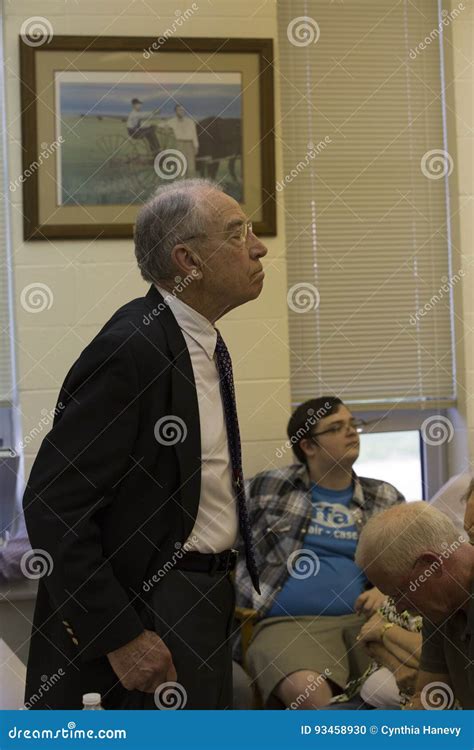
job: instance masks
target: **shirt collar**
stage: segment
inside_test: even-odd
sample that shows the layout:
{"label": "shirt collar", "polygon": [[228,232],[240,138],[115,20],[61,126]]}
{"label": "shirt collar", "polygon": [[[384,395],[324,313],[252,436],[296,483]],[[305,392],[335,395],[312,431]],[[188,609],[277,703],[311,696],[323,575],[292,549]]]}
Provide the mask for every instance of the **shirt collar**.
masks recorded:
{"label": "shirt collar", "polygon": [[[293,481],[300,481],[308,491],[312,487],[312,482],[307,467],[301,463],[295,470],[293,477]],[[353,493],[352,500],[362,508],[365,507],[365,500],[363,490],[359,478],[353,470],[352,474],[353,482]]]}
{"label": "shirt collar", "polygon": [[307,467],[303,464],[299,464],[296,468],[293,475],[292,480],[294,482],[300,482],[304,485],[305,489],[309,490],[311,486],[311,481]]}
{"label": "shirt collar", "polygon": [[214,355],[217,338],[217,331],[210,321],[197,311],[173,294],[157,284],[155,284],[156,288],[163,297],[165,302],[169,307],[175,318],[180,328],[188,334],[194,341],[200,345],[210,360],[212,360]]}
{"label": "shirt collar", "polygon": [[352,500],[358,505],[363,509],[366,505],[363,489],[359,478],[353,470],[352,474],[353,478],[353,495]]}

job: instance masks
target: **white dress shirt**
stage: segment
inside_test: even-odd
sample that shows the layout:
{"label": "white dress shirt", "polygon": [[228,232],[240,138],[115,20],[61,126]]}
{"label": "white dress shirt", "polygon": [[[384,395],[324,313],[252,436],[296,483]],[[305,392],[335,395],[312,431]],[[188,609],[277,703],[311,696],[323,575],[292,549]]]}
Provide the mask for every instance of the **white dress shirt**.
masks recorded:
{"label": "white dress shirt", "polygon": [[126,126],[129,129],[133,129],[141,125],[141,121],[147,116],[142,111],[132,110],[129,114],[127,119]]}
{"label": "white dress shirt", "polygon": [[206,553],[223,551],[234,546],[238,530],[238,516],[235,496],[232,485],[231,463],[217,365],[214,357],[217,337],[216,330],[209,320],[181,300],[160,286],[156,286],[175,317],[185,339],[190,355],[196,386],[200,420],[201,450],[201,489],[198,512],[194,526],[188,538],[190,550]]}
{"label": "white dress shirt", "polygon": [[176,116],[171,118],[167,121],[167,125],[171,127],[173,130],[177,141],[192,141],[197,152],[199,145],[198,139],[195,121],[188,117],[179,118]]}

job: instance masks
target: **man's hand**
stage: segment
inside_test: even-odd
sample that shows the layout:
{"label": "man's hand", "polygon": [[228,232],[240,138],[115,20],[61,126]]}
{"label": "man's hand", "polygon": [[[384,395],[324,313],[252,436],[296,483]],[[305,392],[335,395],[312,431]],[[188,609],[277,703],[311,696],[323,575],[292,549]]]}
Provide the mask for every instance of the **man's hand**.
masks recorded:
{"label": "man's hand", "polygon": [[394,672],[394,676],[399,690],[409,695],[414,693],[418,670],[410,667],[402,663]]}
{"label": "man's hand", "polygon": [[399,660],[385,648],[384,644],[373,641],[370,641],[365,644],[365,648],[370,657],[374,659],[381,666],[388,668],[393,673],[400,665]]}
{"label": "man's hand", "polygon": [[355,603],[355,610],[357,614],[362,614],[368,617],[375,613],[378,608],[383,604],[387,597],[375,587],[360,594]]}
{"label": "man's hand", "polygon": [[474,490],[468,496],[466,509],[464,517],[464,528],[467,533],[469,537],[470,542],[474,544]]}
{"label": "man's hand", "polygon": [[378,664],[390,670],[394,676],[399,690],[410,694],[414,693],[416,680],[418,675],[418,670],[407,666],[406,664],[400,662],[399,659],[389,652],[382,644],[372,641],[366,644],[366,649],[370,656],[377,661]]}
{"label": "man's hand", "polygon": [[383,628],[387,621],[376,611],[362,626],[360,631],[356,639],[359,643],[366,643],[370,641],[377,642],[381,642]]}
{"label": "man's hand", "polygon": [[148,693],[153,693],[160,684],[167,681],[176,681],[177,675],[172,659],[171,653],[162,640],[154,631],[145,630],[138,637],[121,647],[107,654],[110,663],[121,684],[128,690],[137,690]]}
{"label": "man's hand", "polygon": [[[438,707],[431,704],[434,698],[434,694],[430,700],[429,684],[439,685],[440,683],[445,686],[449,691],[450,687],[450,678],[448,674],[441,673],[439,674],[426,672],[421,669],[418,671],[415,688],[415,692],[409,703],[402,708],[409,710],[427,710]],[[424,694],[423,688],[427,688],[427,693]],[[453,708],[450,704],[449,708]]]}

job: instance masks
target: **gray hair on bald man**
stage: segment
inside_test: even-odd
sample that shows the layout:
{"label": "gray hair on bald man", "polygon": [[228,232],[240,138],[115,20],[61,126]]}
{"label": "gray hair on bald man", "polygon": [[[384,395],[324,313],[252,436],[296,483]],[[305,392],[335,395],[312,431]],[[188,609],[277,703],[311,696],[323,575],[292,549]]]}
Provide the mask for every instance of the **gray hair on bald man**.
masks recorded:
{"label": "gray hair on bald man", "polygon": [[371,564],[385,574],[389,574],[402,577],[410,573],[416,561],[420,556],[429,551],[441,555],[453,542],[460,542],[459,531],[446,515],[422,500],[392,507],[373,516],[364,527],[360,536],[355,557],[356,564],[365,571]]}
{"label": "gray hair on bald man", "polygon": [[207,223],[207,216],[205,194],[211,191],[223,191],[218,184],[206,179],[195,178],[180,180],[159,187],[151,198],[141,209],[137,217],[134,232],[135,254],[140,271],[144,280],[151,283],[172,278],[176,272],[171,255],[172,249],[186,238],[205,234]]}

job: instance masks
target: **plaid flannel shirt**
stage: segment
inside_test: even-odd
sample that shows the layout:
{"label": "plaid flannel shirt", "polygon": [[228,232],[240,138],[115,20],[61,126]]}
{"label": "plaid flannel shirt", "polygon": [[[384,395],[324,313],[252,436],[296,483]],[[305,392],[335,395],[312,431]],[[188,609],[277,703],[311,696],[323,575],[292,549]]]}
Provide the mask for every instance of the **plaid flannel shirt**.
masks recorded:
{"label": "plaid flannel shirt", "polygon": [[[238,542],[239,556],[235,571],[236,605],[242,607],[251,608],[257,611],[259,619],[264,618],[277,594],[282,588],[288,576],[287,561],[290,554],[303,546],[304,537],[311,520],[312,507],[311,494],[311,481],[306,467],[300,463],[285,468],[261,472],[245,483],[250,523],[252,530],[256,561],[260,576],[260,596],[254,589],[246,568],[244,551],[240,537]],[[369,518],[374,514],[405,500],[402,494],[392,485],[383,481],[358,476],[353,472],[354,492],[348,507],[352,512],[356,527],[359,533]],[[234,641],[234,658],[241,659],[237,635]]]}

